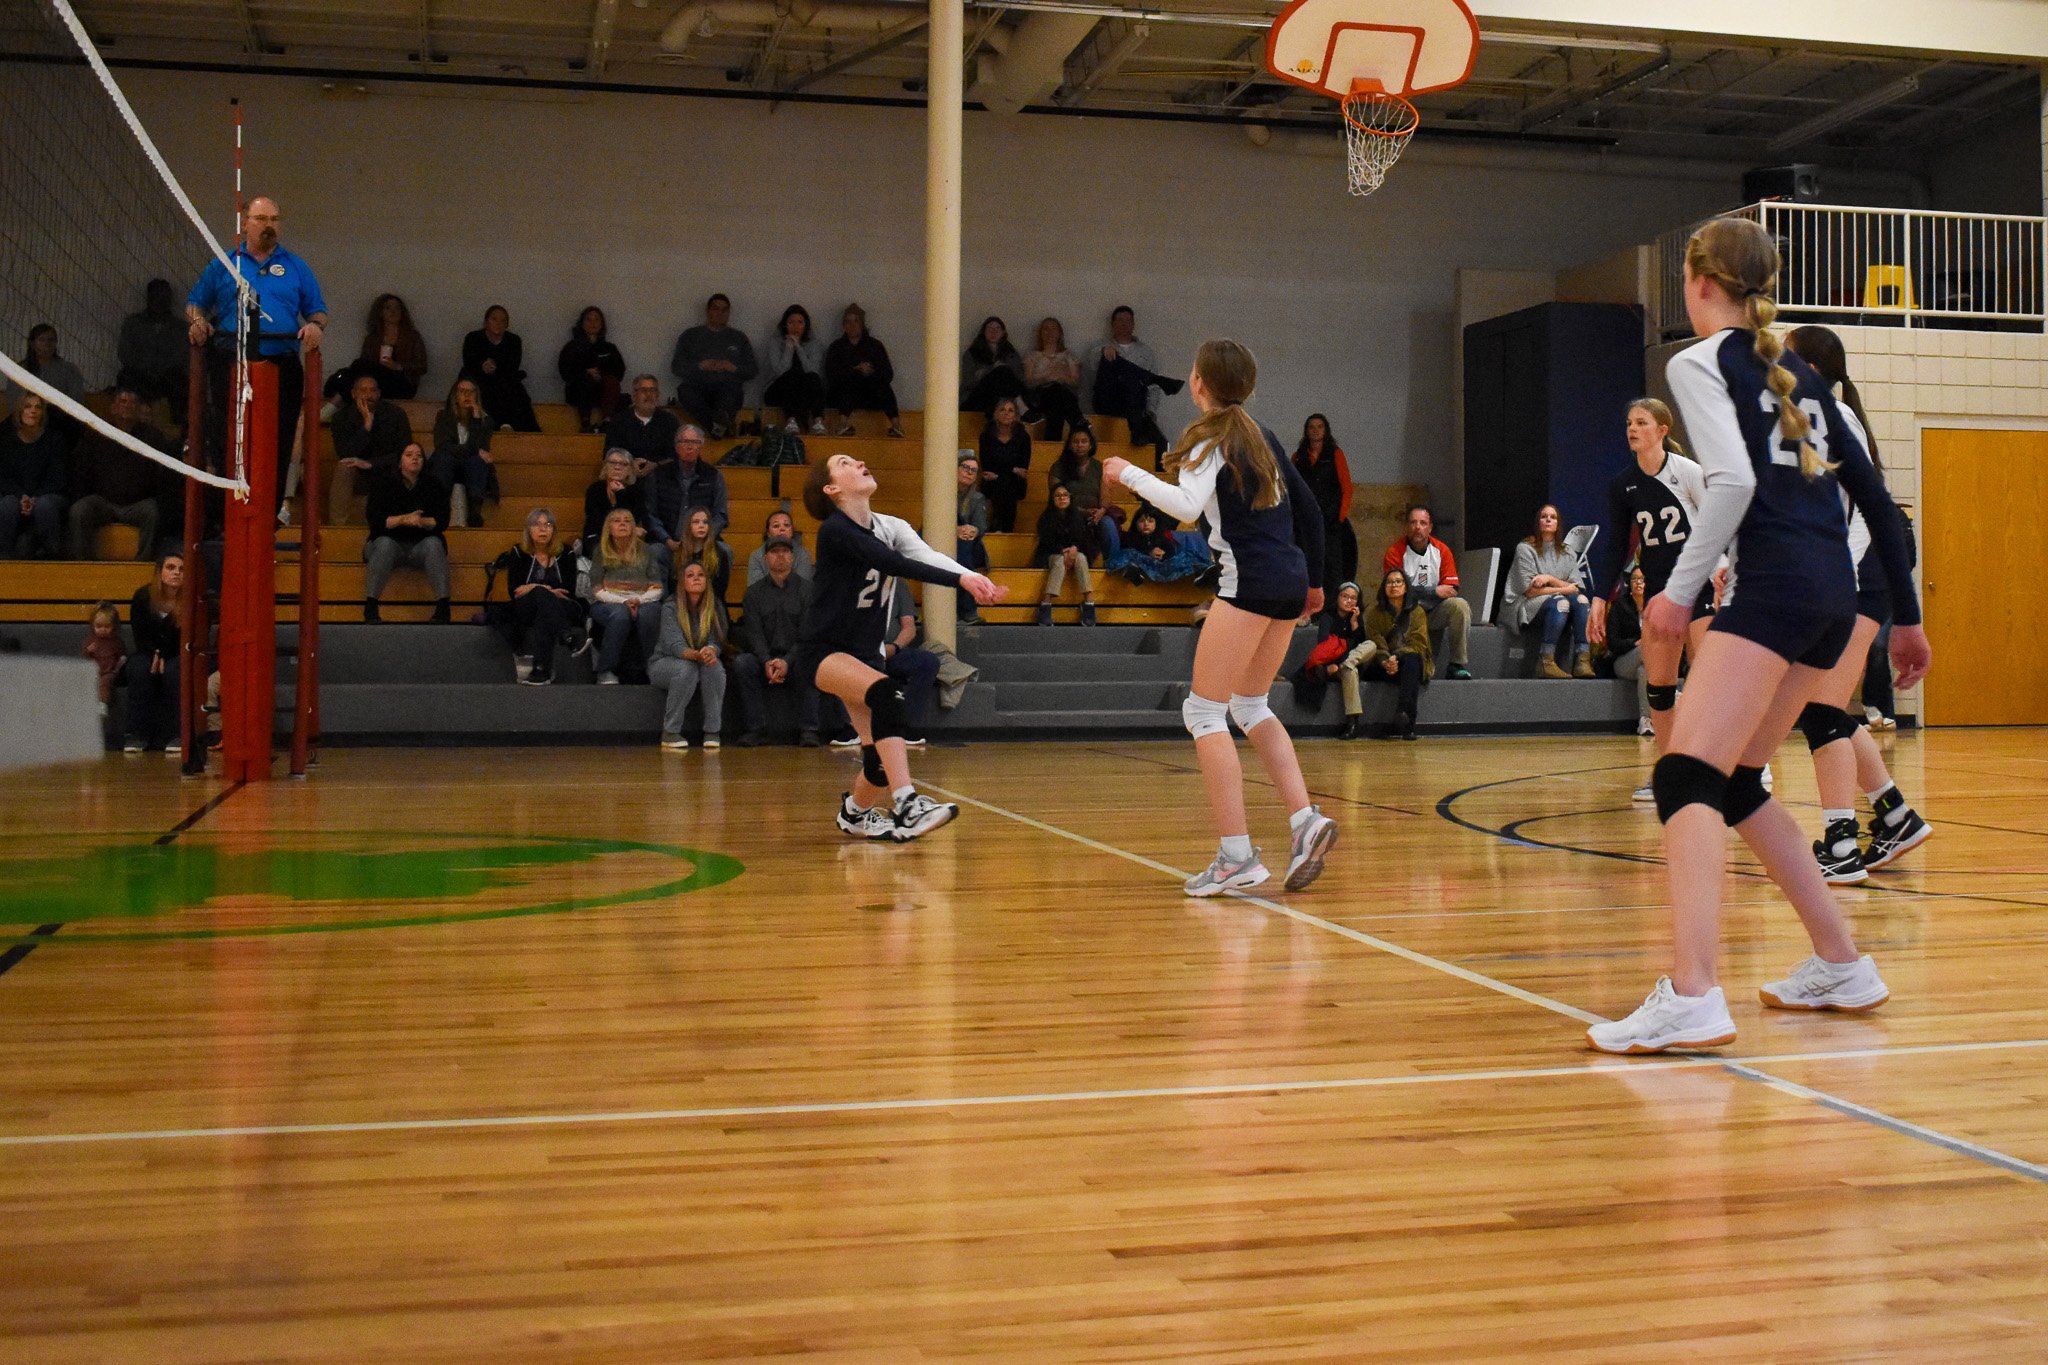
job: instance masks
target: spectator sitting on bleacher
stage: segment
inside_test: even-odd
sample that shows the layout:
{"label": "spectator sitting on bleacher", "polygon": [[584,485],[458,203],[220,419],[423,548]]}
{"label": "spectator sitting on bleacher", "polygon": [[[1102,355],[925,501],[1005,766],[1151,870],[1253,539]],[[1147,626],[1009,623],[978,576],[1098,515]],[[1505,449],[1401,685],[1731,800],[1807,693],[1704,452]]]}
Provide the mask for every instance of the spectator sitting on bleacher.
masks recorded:
{"label": "spectator sitting on bleacher", "polygon": [[1293,462],[1313,492],[1321,512],[1324,531],[1324,582],[1342,582],[1357,573],[1358,546],[1349,521],[1353,496],[1353,485],[1345,454],[1337,444],[1324,414],[1312,413],[1305,421],[1302,436],[1293,454]]}
{"label": "spectator sitting on bleacher", "polygon": [[331,420],[334,460],[327,511],[332,520],[343,520],[353,497],[366,492],[377,477],[394,471],[401,452],[412,439],[407,413],[394,402],[383,400],[376,376],[362,373],[350,385],[350,401],[336,409]]}
{"label": "spectator sitting on bleacher", "polygon": [[1049,473],[1048,485],[1060,484],[1066,487],[1076,508],[1084,515],[1105,557],[1120,548],[1120,528],[1117,513],[1105,505],[1102,494],[1103,470],[1093,429],[1084,423],[1076,426],[1068,433],[1064,446]]}
{"label": "spectator sitting on bleacher", "polygon": [[853,412],[879,410],[888,418],[888,436],[899,439],[904,435],[897,400],[892,387],[893,367],[884,344],[867,331],[865,311],[856,303],[849,303],[842,316],[843,335],[828,346],[824,361],[827,405],[839,415],[837,434],[843,436],[854,435]]}
{"label": "spectator sitting on bleacher", "polygon": [[689,747],[683,729],[690,700],[701,690],[703,701],[703,747],[709,751],[719,748],[726,675],[722,659],[726,635],[726,618],[723,606],[714,599],[703,565],[694,562],[684,566],[671,607],[647,607],[647,613],[659,618],[659,634],[649,656],[649,681],[666,693],[661,748],[675,750]]}
{"label": "spectator sitting on bleacher", "polygon": [[792,515],[787,511],[779,509],[769,514],[764,527],[763,544],[752,551],[747,562],[746,586],[750,588],[767,576],[766,551],[770,542],[777,538],[789,540],[792,552],[793,572],[799,580],[807,584],[813,575],[813,561],[796,528]]}
{"label": "spectator sitting on bleacher", "polygon": [[[167,469],[91,428],[85,428],[72,454],[70,487],[73,499],[69,515],[72,559],[94,559],[94,540],[99,528],[115,522],[135,527],[140,542],[134,559],[152,560],[165,503],[172,497],[175,478]],[[155,449],[164,449],[165,437],[153,426],[141,420],[142,398],[131,385],[117,385],[111,401],[107,423],[132,438]]]}
{"label": "spectator sitting on bleacher", "polygon": [[682,565],[694,562],[704,567],[711,584],[715,600],[723,611],[730,580],[734,552],[712,529],[709,509],[698,507],[690,510],[682,531],[677,538],[672,560],[674,571],[679,572]]}
{"label": "spectator sitting on bleacher", "polygon": [[371,487],[367,507],[369,534],[363,551],[366,564],[364,621],[380,621],[379,600],[393,570],[404,565],[425,571],[436,603],[431,620],[440,624],[450,621],[450,571],[444,534],[449,522],[450,492],[446,485],[424,473],[425,456],[418,443],[407,443],[400,455],[396,469],[380,477]]}
{"label": "spectator sitting on bleacher", "polygon": [[916,604],[903,579],[895,581],[891,602],[891,616],[896,628],[884,642],[884,673],[902,683],[905,697],[906,744],[921,748],[926,742],[925,734],[931,709],[937,694],[937,680],[941,665],[938,655],[920,646],[921,633]]}
{"label": "spectator sitting on bleacher", "polygon": [[[956,560],[968,569],[985,574],[990,563],[984,538],[988,532],[990,520],[990,503],[980,490],[980,467],[978,458],[973,451],[961,450],[957,460],[956,529]],[[965,589],[956,589],[956,618],[959,624],[970,625],[979,623],[978,605]]]}
{"label": "spectator sitting on bleacher", "polygon": [[595,560],[597,542],[609,514],[616,510],[625,510],[632,518],[638,535],[645,537],[653,534],[657,523],[650,505],[649,482],[636,479],[632,458],[623,450],[614,448],[606,451],[598,478],[586,487],[583,521],[580,533],[586,555]]}
{"label": "spectator sitting on bleacher", "polygon": [[1546,504],[1537,513],[1532,534],[1517,544],[1503,599],[1517,628],[1527,630],[1540,620],[1542,640],[1540,671],[1545,678],[1594,677],[1587,646],[1588,595],[1577,579],[1577,558],[1563,543],[1560,514],[1554,505]]}
{"label": "spectator sitting on bleacher", "polygon": [[460,489],[464,495],[462,525],[481,526],[486,498],[496,496],[494,463],[490,448],[493,421],[482,404],[479,386],[472,380],[460,377],[450,390],[446,404],[436,418],[433,436],[434,448],[426,466],[428,474],[452,490]]}
{"label": "spectator sitting on bleacher", "polygon": [[1355,583],[1344,582],[1329,600],[1330,605],[1319,621],[1320,638],[1292,679],[1297,703],[1309,711],[1319,711],[1331,680],[1343,674],[1345,717],[1337,737],[1348,740],[1356,736],[1362,707],[1358,693],[1357,667],[1374,651],[1367,633],[1360,591]]}
{"label": "spectator sitting on bleacher", "polygon": [[1606,657],[1595,668],[1618,679],[1635,681],[1639,716],[1637,731],[1639,735],[1653,734],[1648,702],[1646,674],[1641,651],[1642,613],[1647,598],[1647,580],[1639,565],[1630,570],[1627,591],[1617,598],[1608,612],[1605,641]]}
{"label": "spectator sitting on bleacher", "polygon": [[128,657],[121,638],[118,610],[112,603],[104,600],[96,605],[90,618],[88,632],[81,652],[96,663],[100,718],[104,721],[108,715],[113,691]]}
{"label": "spectator sitting on bleacher", "polygon": [[1178,581],[1198,576],[1210,562],[1196,553],[1167,523],[1165,517],[1153,507],[1141,503],[1133,515],[1131,529],[1122,533],[1117,551],[1105,554],[1104,565],[1106,571],[1121,573],[1132,583]]}
{"label": "spectator sitting on bleacher", "polygon": [[983,490],[991,505],[991,529],[999,533],[1014,532],[1018,505],[1028,493],[1027,474],[1032,452],[1031,434],[1019,421],[1019,408],[1015,399],[1004,399],[997,402],[979,438],[978,454]]}
{"label": "spectator sitting on bleacher", "polygon": [[548,508],[537,508],[529,512],[521,542],[509,552],[505,560],[508,600],[497,620],[514,653],[516,682],[538,686],[552,682],[556,652],[585,617],[585,606],[574,594],[576,572],[572,548],[558,540],[554,516]]}
{"label": "spectator sitting on bleacher", "polygon": [[616,684],[628,637],[636,634],[641,642],[643,661],[651,661],[660,626],[657,605],[663,599],[662,573],[629,509],[618,506],[604,517],[596,551],[593,555],[588,582],[592,625],[599,638],[596,682],[606,685]]}
{"label": "spectator sitting on bleacher", "polygon": [[1135,313],[1129,305],[1118,305],[1110,315],[1109,334],[1090,355],[1093,378],[1090,387],[1095,413],[1122,418],[1127,422],[1133,444],[1154,446],[1155,452],[1164,451],[1169,444],[1157,423],[1156,414],[1161,395],[1179,393],[1184,381],[1157,373],[1159,365],[1153,350],[1134,335]]}
{"label": "spectator sitting on bleacher", "polygon": [[1446,633],[1447,680],[1470,680],[1468,639],[1471,616],[1470,604],[1458,596],[1459,579],[1455,559],[1447,545],[1433,536],[1433,518],[1427,504],[1413,503],[1406,511],[1406,539],[1394,542],[1383,554],[1382,572],[1401,571],[1406,589],[1426,613],[1430,630]]}
{"label": "spectator sitting on bleacher", "polygon": [[768,687],[798,686],[800,742],[805,748],[820,746],[819,696],[814,685],[793,671],[789,660],[800,639],[808,595],[805,582],[795,572],[795,547],[787,536],[771,534],[762,548],[766,574],[748,586],[734,642],[740,652],[731,669],[739,694],[743,731],[737,742],[744,748],[762,743],[767,722]]}
{"label": "spectator sitting on bleacher", "polygon": [[1056,317],[1047,316],[1038,326],[1035,350],[1024,356],[1027,409],[1025,418],[1027,422],[1043,417],[1042,438],[1050,441],[1062,441],[1068,429],[1084,421],[1079,394],[1082,373],[1079,360],[1066,348],[1063,325]]}
{"label": "spectator sitting on bleacher", "polygon": [[128,695],[124,751],[131,754],[157,747],[177,747],[180,739],[178,718],[181,620],[184,577],[183,555],[174,552],[160,556],[152,580],[138,589],[131,600],[130,631],[133,646],[126,663]]}
{"label": "spectator sitting on bleacher", "polygon": [[[674,443],[674,459],[656,468],[651,478],[650,509],[656,522],[672,534],[686,523],[688,510],[701,507],[710,511],[714,534],[722,536],[729,524],[729,500],[726,480],[721,470],[702,458],[705,436],[701,428],[688,423],[678,430]],[[672,555],[677,547],[669,546]]]}
{"label": "spectator sitting on bleacher", "polygon": [[175,294],[167,279],[151,279],[145,290],[145,309],[122,320],[117,349],[119,372],[116,383],[132,387],[146,403],[168,401],[175,421],[184,423],[189,396],[187,323],[177,308]]}
{"label": "spectator sitting on bleacher", "polygon": [[69,443],[65,434],[51,423],[49,406],[39,394],[23,392],[13,395],[13,409],[4,429],[0,429],[0,558],[12,558],[24,532],[33,532],[34,555],[53,559],[64,553],[63,534],[66,508],[64,494]]}
{"label": "spectator sitting on bleacher", "polygon": [[463,362],[460,376],[476,383],[484,410],[499,425],[521,432],[539,432],[540,428],[525,382],[522,337],[509,331],[509,312],[503,305],[492,305],[486,311],[483,328],[466,334],[463,345]]}
{"label": "spectator sitting on bleacher", "polygon": [[1086,627],[1097,623],[1088,564],[1097,538],[1094,531],[1064,485],[1054,483],[1048,505],[1039,518],[1033,560],[1046,566],[1046,577],[1035,621],[1039,626],[1053,625],[1053,604],[1061,594],[1067,577],[1073,577],[1083,598],[1079,622]]}
{"label": "spectator sitting on bleacher", "polygon": [[[410,400],[417,396],[419,382],[429,366],[425,342],[413,323],[407,306],[400,296],[388,292],[375,298],[366,316],[364,340],[352,369],[354,376],[371,375],[377,379],[381,394],[390,400]],[[339,373],[327,389],[331,397],[344,391]]]}
{"label": "spectator sitting on bleacher", "polygon": [[1006,325],[999,316],[986,318],[977,336],[962,355],[960,379],[960,410],[990,414],[999,400],[1009,398],[1021,402],[1026,392],[1023,359],[1008,337]]}
{"label": "spectator sitting on bleacher", "polygon": [[785,429],[793,435],[807,427],[812,434],[821,435],[826,432],[822,417],[825,405],[823,346],[813,335],[810,315],[801,305],[793,304],[786,309],[767,348],[767,373],[770,378],[763,395],[763,406],[774,406],[786,415]]}
{"label": "spectator sitting on bleacher", "polygon": [[680,421],[673,412],[662,405],[659,380],[651,374],[642,374],[633,379],[630,405],[613,414],[603,426],[606,448],[624,450],[633,458],[636,471],[642,478],[650,475],[656,466],[673,462]]}
{"label": "spectator sitting on bleacher", "polygon": [[[1369,653],[1361,654],[1354,673],[1370,682],[1394,684],[1399,688],[1396,717],[1382,737],[1415,740],[1420,691],[1434,672],[1427,613],[1410,593],[1405,574],[1397,568],[1385,573],[1379,593],[1365,615],[1368,640],[1358,647],[1373,646]],[[1351,706],[1347,690],[1347,709]]]}
{"label": "spectator sitting on bleacher", "polygon": [[565,402],[577,411],[581,431],[588,433],[600,430],[618,406],[620,386],[625,374],[625,361],[618,347],[608,340],[606,316],[600,307],[586,306],[558,356],[558,371],[564,382]]}
{"label": "spectator sitting on bleacher", "polygon": [[[24,369],[75,402],[84,402],[85,386],[82,374],[77,367],[59,354],[57,329],[51,323],[38,323],[30,329],[21,365]],[[16,398],[26,391],[10,380],[9,389],[10,398]]]}
{"label": "spectator sitting on bleacher", "polygon": [[714,293],[705,303],[705,323],[688,329],[679,336],[672,357],[672,374],[677,378],[677,404],[708,428],[714,438],[722,438],[733,433],[737,412],[744,400],[745,385],[757,374],[756,359],[746,333],[730,326],[731,302],[723,293]]}

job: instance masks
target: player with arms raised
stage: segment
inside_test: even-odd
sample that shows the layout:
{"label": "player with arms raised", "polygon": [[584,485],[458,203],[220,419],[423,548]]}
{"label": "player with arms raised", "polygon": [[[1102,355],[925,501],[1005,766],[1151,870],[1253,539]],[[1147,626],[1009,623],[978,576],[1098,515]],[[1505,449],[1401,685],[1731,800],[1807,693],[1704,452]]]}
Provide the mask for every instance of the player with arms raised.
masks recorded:
{"label": "player with arms raised", "polygon": [[805,507],[820,521],[814,574],[803,634],[792,660],[795,677],[841,699],[861,740],[862,768],[851,793],[843,794],[837,821],[843,832],[863,838],[908,841],[943,826],[958,815],[957,805],[937,803],[914,791],[907,762],[905,698],[901,683],[881,670],[895,578],[902,577],[966,591],[982,606],[999,602],[1008,591],[927,546],[907,522],[871,510],[877,481],[863,462],[837,453],[810,468],[804,488]]}

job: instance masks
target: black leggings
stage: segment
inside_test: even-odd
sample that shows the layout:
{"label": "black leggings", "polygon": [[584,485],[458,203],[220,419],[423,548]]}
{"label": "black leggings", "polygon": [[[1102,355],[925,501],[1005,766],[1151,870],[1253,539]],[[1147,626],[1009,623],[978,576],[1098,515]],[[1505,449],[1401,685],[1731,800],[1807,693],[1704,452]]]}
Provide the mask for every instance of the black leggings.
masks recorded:
{"label": "black leggings", "polygon": [[1010,369],[999,365],[981,377],[961,399],[960,406],[962,411],[972,411],[990,414],[998,402],[1005,398],[1021,400],[1025,398],[1025,388],[1021,379]]}
{"label": "black leggings", "polygon": [[1029,390],[1027,397],[1032,407],[1044,416],[1045,425],[1042,439],[1049,441],[1062,441],[1068,429],[1084,425],[1084,420],[1078,397],[1073,390],[1064,385],[1055,383],[1038,386]]}
{"label": "black leggings", "polygon": [[825,393],[822,381],[818,375],[793,369],[780,376],[768,385],[763,396],[763,405],[778,408],[788,418],[804,426],[821,417],[825,404]]}

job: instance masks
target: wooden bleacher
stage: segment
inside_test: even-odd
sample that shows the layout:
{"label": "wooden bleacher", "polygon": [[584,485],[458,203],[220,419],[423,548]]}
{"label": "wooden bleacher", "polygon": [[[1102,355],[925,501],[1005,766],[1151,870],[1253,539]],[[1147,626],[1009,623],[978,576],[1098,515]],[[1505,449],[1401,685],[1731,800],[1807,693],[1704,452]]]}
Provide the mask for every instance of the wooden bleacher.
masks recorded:
{"label": "wooden bleacher", "polygon": [[[493,444],[503,501],[486,506],[480,528],[452,528],[447,534],[456,620],[465,619],[483,600],[487,564],[520,537],[528,509],[548,505],[567,535],[579,531],[583,496],[601,461],[602,437],[578,433],[573,412],[562,404],[536,405],[542,433],[497,432]],[[117,525],[100,533],[95,562],[0,561],[0,621],[84,621],[101,598],[124,603],[149,576],[149,566],[135,561],[134,531]],[[874,468],[883,488],[876,509],[915,522],[921,518],[922,411],[903,412],[904,438],[889,438],[880,414],[857,414],[855,437],[805,436],[811,461],[844,451]],[[1047,473],[1061,448],[1055,442],[1034,445],[1029,494],[1019,508],[1017,533],[987,537],[992,577],[1011,588],[1010,602],[981,612],[991,624],[1030,622],[1044,575],[1030,564],[1036,520],[1047,502]],[[744,561],[761,542],[768,515],[787,506],[808,543],[814,543],[816,523],[801,506],[802,468],[782,468],[780,499],[772,493],[770,470],[725,468],[731,524],[726,536],[736,561],[728,598],[736,608],[744,594]],[[366,529],[360,497],[346,509],[322,509],[330,524],[322,533],[322,621],[361,620]],[[1097,569],[1095,596],[1103,624],[1184,624],[1207,593],[1188,584],[1135,585]],[[386,589],[381,614],[386,621],[425,621],[433,610],[424,574],[401,568]],[[296,543],[303,510],[294,499],[293,528],[279,532],[279,620],[292,619],[298,582]],[[1137,457],[1121,419],[1096,418],[1101,456]],[[420,443],[429,446],[438,403],[402,402]],[[973,448],[982,424],[979,415],[962,414],[957,448]],[[1079,600],[1069,587],[1056,619],[1075,620]],[[709,441],[705,456],[716,463],[738,440]],[[1107,497],[1128,512],[1136,501],[1121,488],[1110,488]],[[331,441],[324,428],[320,433],[323,467],[331,467]]]}

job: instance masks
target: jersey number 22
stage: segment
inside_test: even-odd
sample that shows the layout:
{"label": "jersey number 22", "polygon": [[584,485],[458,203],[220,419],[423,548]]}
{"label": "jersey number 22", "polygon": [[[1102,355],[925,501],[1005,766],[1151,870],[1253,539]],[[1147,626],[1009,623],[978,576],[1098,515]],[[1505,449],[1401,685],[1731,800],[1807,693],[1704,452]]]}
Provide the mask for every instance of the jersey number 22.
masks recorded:
{"label": "jersey number 22", "polygon": [[[1656,511],[1645,509],[1636,513],[1641,542],[1644,546],[1653,547],[1676,544],[1685,540],[1688,533],[1683,525],[1684,513],[1677,506],[1666,506]],[[1664,524],[1661,540],[1656,533],[1656,524],[1659,510]]]}

